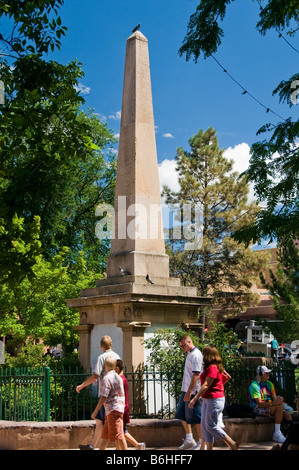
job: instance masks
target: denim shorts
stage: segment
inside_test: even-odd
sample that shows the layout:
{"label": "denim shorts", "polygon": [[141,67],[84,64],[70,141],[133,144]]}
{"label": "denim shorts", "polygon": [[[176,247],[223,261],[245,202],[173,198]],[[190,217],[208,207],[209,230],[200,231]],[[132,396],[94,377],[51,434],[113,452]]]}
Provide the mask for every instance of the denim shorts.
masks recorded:
{"label": "denim shorts", "polygon": [[104,425],[105,419],[105,411],[104,404],[99,410],[96,416],[96,419],[102,421]]}
{"label": "denim shorts", "polygon": [[[182,393],[179,400],[176,411],[175,418],[187,422],[187,424],[200,424],[201,422],[201,402],[199,399],[196,403],[193,409],[188,408],[189,402],[184,402],[184,400],[185,392],[182,392]],[[190,400],[195,396],[193,395],[192,395]]]}

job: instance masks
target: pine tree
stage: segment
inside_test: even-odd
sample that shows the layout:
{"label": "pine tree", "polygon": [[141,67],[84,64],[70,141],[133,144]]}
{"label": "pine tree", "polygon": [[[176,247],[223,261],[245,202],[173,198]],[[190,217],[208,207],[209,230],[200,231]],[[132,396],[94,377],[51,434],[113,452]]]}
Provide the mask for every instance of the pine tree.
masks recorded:
{"label": "pine tree", "polygon": [[[244,302],[249,302],[253,300],[251,289],[253,282],[258,279],[259,273],[266,265],[267,256],[259,252],[253,251],[242,243],[236,242],[231,235],[235,230],[254,219],[259,210],[258,205],[254,202],[248,203],[248,196],[249,188],[245,178],[233,171],[233,162],[226,159],[223,155],[223,151],[219,147],[215,129],[210,128],[206,131],[201,130],[189,140],[190,152],[184,151],[181,147],[177,151],[176,159],[180,186],[179,192],[173,192],[168,187],[164,187],[163,194],[166,198],[166,203],[171,205],[193,207],[189,210],[192,215],[189,222],[189,233],[183,225],[181,239],[177,240],[172,236],[169,241],[170,266],[171,274],[180,277],[184,285],[197,286],[199,295],[204,296],[213,295],[223,307],[230,308],[235,312],[244,307]],[[190,229],[195,236],[195,244],[185,239],[190,237]]]}

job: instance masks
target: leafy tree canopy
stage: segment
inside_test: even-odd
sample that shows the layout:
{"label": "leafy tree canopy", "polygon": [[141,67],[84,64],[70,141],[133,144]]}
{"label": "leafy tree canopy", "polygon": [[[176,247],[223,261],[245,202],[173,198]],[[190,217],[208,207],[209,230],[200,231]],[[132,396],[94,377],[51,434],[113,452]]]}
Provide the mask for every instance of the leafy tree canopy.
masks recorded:
{"label": "leafy tree canopy", "polygon": [[78,336],[73,327],[78,324],[79,313],[67,307],[65,300],[77,296],[81,289],[91,287],[100,275],[86,269],[86,263],[82,254],[78,256],[75,264],[66,264],[66,258],[69,248],[64,248],[49,261],[40,256],[32,269],[34,276],[26,277],[19,283],[11,288],[6,284],[0,285],[0,336],[7,336],[7,347],[12,351],[17,352],[29,337],[33,341],[43,340],[44,344],[51,345],[63,343],[65,352],[68,348],[72,349],[77,346]]}
{"label": "leafy tree canopy", "polygon": [[17,284],[23,280],[27,276],[30,280],[34,275],[33,268],[37,261],[41,253],[41,244],[39,239],[40,229],[40,221],[38,217],[34,217],[33,222],[24,226],[24,221],[15,215],[12,219],[7,221],[0,219],[0,248],[1,252],[0,273],[0,282],[2,285],[7,284],[8,288],[13,288]]}
{"label": "leafy tree canopy", "polygon": [[[186,54],[187,61],[193,56],[196,62],[201,54],[208,57],[215,53],[220,45],[225,32],[220,26],[226,14],[228,5],[232,4],[236,0],[201,0],[196,9],[195,13],[190,17],[186,35],[179,51],[180,55]],[[256,1],[261,5],[260,12],[260,19],[256,26],[262,35],[266,34],[269,29],[276,28],[283,30],[290,27],[294,23],[298,23],[299,19],[299,15],[298,4],[296,0],[288,0],[284,1],[278,0],[267,0],[265,1]],[[291,28],[288,32],[290,34],[295,34],[295,30]]]}
{"label": "leafy tree canopy", "polygon": [[64,0],[52,0],[48,1],[44,0],[2,0],[0,6],[0,17],[5,16],[11,20],[10,24],[12,25],[10,33],[6,35],[2,33],[0,39],[5,46],[2,54],[7,55],[14,58],[18,58],[31,53],[36,54],[40,56],[61,47],[61,37],[65,35],[67,28],[62,26],[61,19],[58,15],[58,11],[64,3]]}

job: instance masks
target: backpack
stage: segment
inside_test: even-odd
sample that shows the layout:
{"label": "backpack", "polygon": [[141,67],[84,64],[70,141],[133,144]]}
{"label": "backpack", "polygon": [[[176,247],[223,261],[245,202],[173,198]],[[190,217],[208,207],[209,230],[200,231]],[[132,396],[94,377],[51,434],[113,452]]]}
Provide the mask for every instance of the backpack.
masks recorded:
{"label": "backpack", "polygon": [[230,418],[254,418],[255,416],[252,408],[248,405],[238,403],[234,403],[230,405],[227,405],[224,411],[226,415]]}

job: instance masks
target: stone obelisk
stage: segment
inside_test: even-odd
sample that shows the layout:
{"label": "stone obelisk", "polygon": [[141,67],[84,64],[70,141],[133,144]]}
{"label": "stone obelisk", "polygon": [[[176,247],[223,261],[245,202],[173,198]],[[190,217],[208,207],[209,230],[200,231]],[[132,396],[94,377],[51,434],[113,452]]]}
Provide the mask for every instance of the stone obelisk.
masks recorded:
{"label": "stone obelisk", "polygon": [[169,277],[169,260],[165,253],[157,156],[149,58],[148,41],[141,32],[137,31],[128,38],[126,52],[121,121],[115,200],[115,228],[111,243],[111,250],[107,266],[107,277],[119,276],[120,268],[134,276],[149,276]]}
{"label": "stone obelisk", "polygon": [[115,195],[114,230],[111,242],[111,250],[107,262],[107,278],[98,280],[95,288],[81,290],[80,298],[66,300],[68,306],[80,310],[80,324],[74,328],[80,333],[79,355],[81,364],[87,369],[94,363],[99,353],[99,342],[102,336],[109,334],[113,342],[113,348],[123,359],[126,367],[137,366],[146,361],[143,341],[158,328],[164,328],[181,326],[185,330],[198,328],[198,306],[209,304],[209,299],[197,297],[197,288],[181,286],[180,279],[169,277],[169,259],[165,252],[160,194],[149,60],[148,41],[141,32],[137,31],[127,39],[118,163]]}

